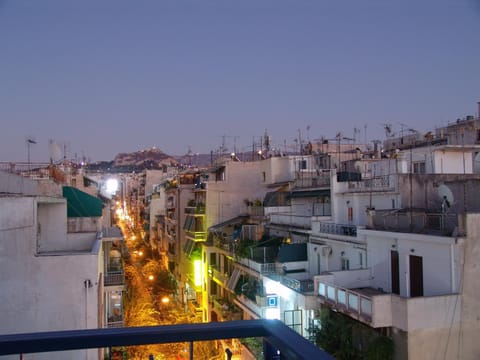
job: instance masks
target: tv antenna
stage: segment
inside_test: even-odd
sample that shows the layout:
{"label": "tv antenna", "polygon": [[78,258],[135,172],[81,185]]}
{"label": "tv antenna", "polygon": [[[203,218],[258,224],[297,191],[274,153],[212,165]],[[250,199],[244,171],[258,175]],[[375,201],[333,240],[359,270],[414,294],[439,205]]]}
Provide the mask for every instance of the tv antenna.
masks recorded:
{"label": "tv antenna", "polygon": [[25,141],[27,148],[27,160],[29,171],[30,169],[31,159],[30,157],[31,145],[37,144],[37,143],[34,137],[30,136],[26,136]]}

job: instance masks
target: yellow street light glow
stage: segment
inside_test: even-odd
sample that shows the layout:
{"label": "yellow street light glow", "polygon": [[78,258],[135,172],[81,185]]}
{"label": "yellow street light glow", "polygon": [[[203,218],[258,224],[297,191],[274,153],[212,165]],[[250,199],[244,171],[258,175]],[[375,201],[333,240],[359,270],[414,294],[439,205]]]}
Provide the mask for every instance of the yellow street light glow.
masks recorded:
{"label": "yellow street light glow", "polygon": [[143,252],[142,251],[138,251],[138,256],[143,256]]}
{"label": "yellow street light glow", "polygon": [[197,286],[201,286],[201,260],[194,260],[194,285]]}
{"label": "yellow street light glow", "polygon": [[165,296],[166,297],[162,297],[161,302],[165,304],[168,304],[170,300],[169,299],[169,298]]}
{"label": "yellow street light glow", "polygon": [[153,281],[154,280],[154,276],[153,275],[149,275],[148,278],[148,280]]}

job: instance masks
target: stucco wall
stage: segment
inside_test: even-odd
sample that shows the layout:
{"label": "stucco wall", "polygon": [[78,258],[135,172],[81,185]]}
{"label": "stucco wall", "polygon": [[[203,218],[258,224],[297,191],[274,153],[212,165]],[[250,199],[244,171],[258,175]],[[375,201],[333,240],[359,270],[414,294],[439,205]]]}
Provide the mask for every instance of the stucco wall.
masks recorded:
{"label": "stucco wall", "polygon": [[432,296],[452,293],[458,289],[460,267],[458,254],[460,250],[459,246],[455,246],[455,239],[453,238],[413,234],[382,232],[374,232],[366,230],[367,237],[368,263],[372,270],[372,287],[381,288],[391,293],[391,273],[390,254],[391,250],[397,250],[399,254],[400,295],[409,297],[409,255],[421,256],[423,260],[423,274],[424,296]]}

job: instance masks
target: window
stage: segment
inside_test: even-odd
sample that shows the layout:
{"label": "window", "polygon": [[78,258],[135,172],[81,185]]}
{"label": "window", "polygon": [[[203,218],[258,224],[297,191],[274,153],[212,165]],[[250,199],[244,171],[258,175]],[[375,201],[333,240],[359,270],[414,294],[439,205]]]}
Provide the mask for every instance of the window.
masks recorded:
{"label": "window", "polygon": [[285,325],[286,325],[294,330],[298,333],[302,335],[302,310],[287,310],[285,311],[284,312],[284,321]]}
{"label": "window", "polygon": [[413,165],[413,173],[418,174],[425,174],[426,172],[425,166],[425,162],[414,162]]}
{"label": "window", "polygon": [[307,169],[307,161],[305,160],[300,160],[298,164],[299,164],[299,170],[303,170]]}
{"label": "window", "polygon": [[349,263],[349,259],[345,258],[342,258],[341,261],[341,270],[349,270],[350,268]]}

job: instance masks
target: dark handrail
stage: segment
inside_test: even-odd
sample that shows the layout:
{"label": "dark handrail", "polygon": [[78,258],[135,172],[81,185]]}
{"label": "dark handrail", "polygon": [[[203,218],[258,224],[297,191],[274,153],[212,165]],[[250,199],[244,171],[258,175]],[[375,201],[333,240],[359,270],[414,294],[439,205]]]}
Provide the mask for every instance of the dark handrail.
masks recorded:
{"label": "dark handrail", "polygon": [[267,342],[280,350],[282,355],[289,359],[309,360],[314,359],[334,359],[329,354],[312,343],[278,320],[267,320],[261,319],[224,322],[168,325],[145,327],[109,328],[59,331],[17,334],[0,335],[0,355],[5,355],[94,348],[105,348],[115,346],[143,345],[150,344],[201,341],[233,338],[264,337]]}

